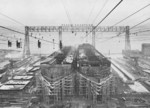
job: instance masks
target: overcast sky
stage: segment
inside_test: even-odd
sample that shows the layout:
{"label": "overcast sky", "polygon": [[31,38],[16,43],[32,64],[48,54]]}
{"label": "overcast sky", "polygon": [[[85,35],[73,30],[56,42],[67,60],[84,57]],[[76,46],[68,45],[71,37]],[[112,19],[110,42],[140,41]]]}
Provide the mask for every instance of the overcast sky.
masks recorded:
{"label": "overcast sky", "polygon": [[[29,26],[34,25],[50,26],[55,25],[68,24],[72,23],[73,24],[91,24],[96,25],[120,0],[0,0],[0,13],[4,14],[24,24]],[[149,4],[150,0],[123,0],[123,1],[99,26],[111,26],[119,21],[124,18],[133,13],[139,9]],[[114,51],[114,52],[119,49],[121,49],[119,51],[124,48],[124,39],[122,38],[113,39],[105,42],[103,42],[105,39],[105,36],[112,36],[118,34],[116,33],[111,34],[109,33],[97,33],[96,38],[104,37],[103,39],[97,39],[96,42],[96,48],[100,50],[107,50],[103,52],[107,52],[110,50]],[[131,26],[131,27],[144,20],[150,17],[150,6],[121,23],[117,25],[120,26],[127,26],[127,25]],[[82,36],[85,36],[85,33],[77,33],[76,37],[74,34],[70,33],[63,33],[63,38],[64,44],[69,45],[73,45],[81,43]],[[2,15],[0,15],[0,25],[7,26],[11,26],[11,28],[13,28],[17,30],[24,30],[24,27],[21,25],[16,23]],[[58,39],[58,33],[46,33],[48,34],[44,34],[44,38],[47,39],[52,40],[54,37],[56,42]],[[139,40],[139,44],[136,40],[132,42],[136,44],[131,44],[133,49],[140,49],[140,44],[144,42]],[[149,28],[150,24],[150,21],[146,21],[148,22],[142,24],[140,29],[141,30],[147,28]],[[139,34],[137,35],[145,36],[149,35],[149,33],[145,34]],[[5,34],[6,33],[2,28],[1,33]],[[89,35],[88,43],[92,41]],[[67,12],[70,17],[70,22],[67,16]],[[47,46],[43,46],[44,52],[46,48],[47,48]],[[13,32],[12,35],[9,34],[9,36],[12,36],[15,34]],[[40,34],[34,34],[38,36]],[[18,38],[20,38],[20,35],[18,35]],[[101,8],[105,5],[103,9]],[[99,11],[101,13],[98,15]],[[146,39],[145,38],[144,43]],[[50,46],[52,46],[51,43]],[[35,42],[37,41],[36,39]],[[37,48],[32,48],[35,49]]]}

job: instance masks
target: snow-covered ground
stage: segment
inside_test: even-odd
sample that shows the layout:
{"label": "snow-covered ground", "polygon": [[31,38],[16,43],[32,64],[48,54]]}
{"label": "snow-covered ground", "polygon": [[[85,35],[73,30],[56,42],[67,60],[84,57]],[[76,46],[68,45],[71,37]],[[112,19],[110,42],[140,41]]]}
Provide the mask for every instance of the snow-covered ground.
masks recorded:
{"label": "snow-covered ground", "polygon": [[[132,90],[139,93],[149,93],[149,92],[140,82],[134,81],[135,80],[134,76],[131,74],[129,73],[131,72],[129,72],[120,66],[118,66],[120,65],[114,62],[112,63],[116,65],[114,66],[112,64],[112,68],[116,71],[114,72],[118,72],[116,73],[122,78],[124,82],[127,82],[129,80],[121,73],[124,72],[124,74],[125,74],[132,79],[134,82],[134,84],[129,84],[129,86],[131,89]],[[119,69],[118,71],[116,67],[115,66],[119,67],[118,68],[122,70],[122,72],[119,71]]]}
{"label": "snow-covered ground", "polygon": [[149,93],[149,92],[143,85],[136,81],[135,81],[133,85],[129,85],[129,86],[133,91],[141,93]]}
{"label": "snow-covered ground", "polygon": [[129,72],[119,65],[119,64],[112,60],[111,62],[121,70],[123,70],[121,71],[131,79],[134,80],[137,79]]}
{"label": "snow-covered ground", "polygon": [[105,55],[106,57],[115,58],[123,58],[123,55],[120,53],[116,54]]}
{"label": "snow-covered ground", "polygon": [[119,71],[114,65],[111,65],[111,68],[118,74],[120,78],[122,78],[124,82],[127,82],[128,79],[124,76],[124,74]]}

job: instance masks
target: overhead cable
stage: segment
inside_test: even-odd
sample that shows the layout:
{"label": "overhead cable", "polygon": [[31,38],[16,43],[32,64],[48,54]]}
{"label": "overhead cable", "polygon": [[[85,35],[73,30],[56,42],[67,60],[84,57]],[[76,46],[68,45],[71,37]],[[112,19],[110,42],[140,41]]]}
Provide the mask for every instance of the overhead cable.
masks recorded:
{"label": "overhead cable", "polygon": [[126,17],[113,25],[111,26],[115,26],[129,18],[134,15],[141,11],[149,6],[150,6],[150,4],[147,5],[141,8],[135,12]]}
{"label": "overhead cable", "polygon": [[[150,18],[148,18],[143,21],[133,26],[128,30],[130,30],[140,25],[149,20],[150,20]],[[117,37],[123,33],[125,32],[122,32],[118,34],[118,35],[110,37],[109,39],[102,41],[103,42],[104,42]]]}
{"label": "overhead cable", "polygon": [[121,20],[113,25],[113,26],[117,25],[122,22],[134,15],[141,11],[147,7],[150,6],[150,4],[149,4],[145,6],[135,12]]}
{"label": "overhead cable", "polygon": [[21,34],[23,34],[24,36],[25,33],[15,30],[12,29],[7,27],[1,26],[0,27],[1,28],[14,32]]}
{"label": "overhead cable", "polygon": [[150,32],[150,30],[145,30],[141,31],[138,31],[130,33],[131,34],[141,33],[146,32]]}
{"label": "overhead cable", "polygon": [[121,1],[116,4],[118,5],[114,5],[116,6],[112,8],[114,9],[110,9],[112,10],[108,12],[110,13],[106,13],[108,14],[95,26],[92,30],[93,31],[88,32],[90,33],[84,37],[86,37],[98,27],[108,16],[109,15],[118,7],[123,0],[119,0]]}
{"label": "overhead cable", "polygon": [[102,7],[95,18],[94,19],[92,23],[93,24],[101,13],[108,2],[110,0],[106,0]]}
{"label": "overhead cable", "polygon": [[0,12],[0,16],[1,15],[8,18],[9,19],[21,25],[26,26],[24,24],[8,16]]}
{"label": "overhead cable", "polygon": [[69,12],[66,7],[64,2],[62,1],[64,0],[61,0],[63,6],[67,16],[69,23],[72,24],[72,22]]}
{"label": "overhead cable", "polygon": [[[0,28],[1,28],[14,32],[25,35],[25,33],[15,30],[8,28],[9,27],[0,26]],[[29,35],[30,37],[41,40],[46,42],[53,43],[52,41],[45,40],[40,38],[34,37],[31,35]],[[54,43],[54,44],[58,44],[59,45],[58,43]]]}
{"label": "overhead cable", "polygon": [[137,24],[130,28],[130,30],[136,27],[149,20],[150,20],[150,18],[147,18],[147,19]]}
{"label": "overhead cable", "polygon": [[123,0],[121,0],[109,13],[96,25],[92,31],[93,31],[105,20],[108,16],[110,14],[118,7]]}
{"label": "overhead cable", "polygon": [[97,0],[95,0],[95,2],[92,7],[87,20],[86,23],[88,23],[91,16],[95,7]]}
{"label": "overhead cable", "polygon": [[2,34],[0,34],[0,37],[3,37],[8,39],[9,38],[17,40],[21,39],[20,38],[12,37],[7,36]]}

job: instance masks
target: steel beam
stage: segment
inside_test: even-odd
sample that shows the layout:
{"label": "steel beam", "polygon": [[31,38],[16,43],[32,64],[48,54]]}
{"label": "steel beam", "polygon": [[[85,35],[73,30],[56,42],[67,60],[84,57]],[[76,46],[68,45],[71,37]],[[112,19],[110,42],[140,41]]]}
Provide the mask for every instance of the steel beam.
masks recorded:
{"label": "steel beam", "polygon": [[[60,44],[62,44],[62,26],[59,26],[59,47],[62,46]],[[60,49],[61,49],[61,48],[60,47]]]}
{"label": "steel beam", "polygon": [[[95,30],[94,30],[92,32],[92,44],[95,48]],[[93,25],[93,30],[94,28],[94,27]]]}
{"label": "steel beam", "polygon": [[[62,33],[63,32],[73,32],[71,31],[78,32],[89,32],[93,30],[93,25],[63,25],[61,26],[29,26],[29,32],[59,32],[61,28]],[[126,28],[125,26],[98,26],[95,30],[95,32],[125,32]]]}
{"label": "steel beam", "polygon": [[130,31],[128,30],[130,30],[129,26],[126,26],[125,39],[125,50],[131,50],[130,39]]}
{"label": "steel beam", "polygon": [[24,44],[23,57],[27,57],[30,56],[30,51],[29,38],[29,27],[27,25],[25,28],[25,37]]}

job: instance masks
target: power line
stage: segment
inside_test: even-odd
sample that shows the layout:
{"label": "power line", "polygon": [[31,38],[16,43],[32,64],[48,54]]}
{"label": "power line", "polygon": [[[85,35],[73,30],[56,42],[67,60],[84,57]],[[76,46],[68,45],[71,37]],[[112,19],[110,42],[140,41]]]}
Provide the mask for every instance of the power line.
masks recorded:
{"label": "power line", "polygon": [[63,6],[67,16],[69,23],[72,24],[72,22],[69,12],[66,7],[63,1],[64,0],[61,0],[61,2]]}
{"label": "power line", "polygon": [[144,31],[139,31],[131,33],[132,34],[136,34],[146,32],[150,32],[150,30],[142,30]]}
{"label": "power line", "polygon": [[130,28],[130,30],[138,26],[139,25],[140,25],[145,22],[149,20],[150,20],[150,18],[147,18],[147,19],[137,24]]}
{"label": "power line", "polygon": [[[129,40],[132,41],[146,41],[144,40],[150,41],[150,37],[140,39],[134,38],[133,37]],[[125,41],[125,39],[121,39],[118,41]],[[103,42],[105,41],[101,41],[99,42]],[[95,40],[98,41],[100,40]]]}
{"label": "power line", "polygon": [[[150,39],[150,37],[148,37],[146,38],[146,37],[145,38],[144,37],[140,39],[135,38],[132,36],[132,38],[130,39],[130,41],[146,41],[147,40],[147,41],[150,41],[149,39]],[[125,41],[125,39],[122,39],[118,41]],[[104,41],[100,41],[100,42],[104,42]],[[96,41],[99,41],[99,40],[96,40]],[[105,40],[106,41],[106,40]]]}
{"label": "power line", "polygon": [[[145,40],[146,40],[150,41],[149,39],[150,39],[150,38],[144,38],[139,39],[135,38],[131,38],[131,42],[132,41],[138,40],[136,41],[140,40],[138,41],[142,40],[140,41]],[[119,41],[124,41],[126,39],[122,39]]]}
{"label": "power line", "polygon": [[112,8],[110,12],[109,10],[109,12],[97,25],[91,30],[93,31],[90,31],[88,35],[84,36],[86,37],[98,27],[108,16],[110,14],[118,7],[123,0],[119,0],[121,1],[117,3],[117,6],[116,4],[114,8],[113,6],[113,10]]}
{"label": "power line", "polygon": [[9,27],[0,26],[0,28],[1,28],[14,32],[25,35],[25,33],[15,30],[8,28]]}
{"label": "power line", "polygon": [[[10,41],[8,40],[0,39],[0,41]],[[12,42],[17,42],[14,40],[9,40]]]}
{"label": "power line", "polygon": [[145,6],[135,12],[130,15],[126,17],[120,21],[113,25],[114,26],[120,23],[129,18],[137,13],[141,11],[147,7],[150,6],[150,4],[149,4]]}
{"label": "power line", "polygon": [[124,21],[137,13],[149,6],[150,6],[150,4],[149,4],[145,6],[133,13],[125,18],[118,22],[113,25],[114,26]]}
{"label": "power line", "polygon": [[[4,39],[0,38],[0,41],[8,41],[10,39]],[[30,41],[30,43],[35,44],[38,42],[32,41]],[[0,35],[0,37],[10,38],[11,37],[6,37],[3,35],[4,36]],[[48,44],[46,43],[41,43],[44,44]],[[13,42],[17,42],[15,41],[13,41]],[[18,40],[20,39],[15,39]],[[15,38],[11,38],[13,39]],[[11,39],[11,43],[12,41]]]}
{"label": "power line", "polygon": [[135,35],[137,36],[134,35],[133,37],[133,35],[129,37],[134,38],[150,38],[150,36],[149,35],[143,36],[145,35],[137,35],[139,36]]}
{"label": "power line", "polygon": [[35,39],[41,40],[46,42],[54,44],[58,44],[59,46],[59,43],[54,42],[46,40],[45,41],[42,37],[42,39],[35,36],[35,37],[31,35],[28,35],[31,37]]}
{"label": "power line", "polygon": [[[109,14],[113,12],[113,10],[117,8],[123,0],[121,0],[109,13],[97,24],[94,28],[95,30],[98,26],[99,25],[107,18]],[[92,29],[92,31],[93,31],[93,30]]]}
{"label": "power line", "polygon": [[150,39],[150,38],[144,38],[139,39],[135,38],[130,39],[133,40],[146,40],[146,39],[150,41],[149,39]]}
{"label": "power line", "polygon": [[11,37],[7,37],[9,36],[3,35],[1,33],[0,37],[3,37],[8,39],[9,38],[19,40],[19,38]]}
{"label": "power line", "polygon": [[55,41],[55,43],[51,41],[46,40],[39,38],[31,36],[30,37],[40,40],[50,43],[53,43],[59,45],[59,43],[56,43]]}
{"label": "power line", "polygon": [[[141,35],[136,36],[138,35],[134,36],[136,35],[132,36],[134,35],[130,36],[130,38],[134,39],[132,38],[137,39],[141,39],[146,38],[150,38],[150,36],[148,34],[147,36]],[[125,38],[120,38],[123,39]]]}
{"label": "power line", "polygon": [[[15,30],[8,28],[9,27],[0,26],[0,28],[1,28],[11,31],[21,34],[25,35],[25,33]],[[52,41],[45,40],[40,38],[34,37],[31,35],[29,35],[30,37],[41,40],[46,42],[53,43]],[[59,43],[55,43],[53,44],[58,44],[59,46]]]}
{"label": "power line", "polygon": [[0,16],[1,15],[8,18],[9,19],[21,25],[26,26],[24,24],[8,16],[0,12]]}
{"label": "power line", "polygon": [[140,36],[142,37],[137,36],[133,36],[129,38],[132,40],[140,40],[145,39],[150,40],[150,37],[144,37]]}
{"label": "power line", "polygon": [[88,23],[91,16],[95,7],[97,0],[96,0],[92,7],[87,20],[86,23]]}
{"label": "power line", "polygon": [[[150,20],[150,18],[147,18],[147,19],[135,25],[128,30],[130,30],[140,25],[149,20]],[[110,37],[110,38],[104,41],[101,42],[104,42],[117,37],[123,33],[125,32],[122,32],[118,34],[118,35]]]}
{"label": "power line", "polygon": [[106,0],[102,7],[95,18],[94,19],[92,23],[93,24],[101,13],[108,2],[110,0]]}
{"label": "power line", "polygon": [[[5,41],[8,41],[10,39],[4,39],[0,38],[0,42]],[[30,41],[30,44],[36,44],[38,43],[34,41]],[[12,37],[7,37],[3,35],[0,35],[0,37],[10,38]],[[47,43],[41,43],[47,45],[48,45],[48,43],[52,44],[49,42]],[[11,42],[16,42],[15,40],[13,41],[11,39]],[[6,43],[2,43],[3,44],[8,44]],[[14,39],[13,36],[12,39]],[[40,37],[39,40],[41,40]],[[18,40],[20,39],[15,39]],[[55,44],[57,43],[52,43]],[[33,38],[34,38],[34,37],[33,36]],[[1,43],[0,43],[0,44],[1,44]]]}

